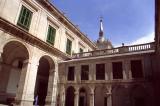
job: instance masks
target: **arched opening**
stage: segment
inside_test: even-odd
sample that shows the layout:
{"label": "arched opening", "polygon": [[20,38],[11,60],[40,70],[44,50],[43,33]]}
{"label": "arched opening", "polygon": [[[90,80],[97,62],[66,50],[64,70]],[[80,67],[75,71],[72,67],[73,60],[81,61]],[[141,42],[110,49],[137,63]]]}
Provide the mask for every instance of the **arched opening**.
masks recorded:
{"label": "arched opening", "polygon": [[105,106],[107,105],[104,105],[108,103],[104,103],[106,102],[105,99],[105,95],[106,97],[105,92],[105,88],[101,87],[103,86],[99,86],[95,88],[95,106]]}
{"label": "arched opening", "polygon": [[16,96],[17,90],[21,83],[19,83],[20,78],[22,69],[23,69],[23,64],[24,60],[28,60],[29,58],[29,54],[27,49],[24,45],[19,42],[15,41],[11,41],[4,46],[2,56],[2,60],[3,60],[1,64],[0,77],[0,103],[2,104],[6,104],[8,105],[12,103],[10,102],[13,102]]}
{"label": "arched opening", "polygon": [[72,87],[68,87],[66,91],[66,97],[65,106],[74,106],[74,97],[75,89],[71,86]]}
{"label": "arched opening", "polygon": [[[39,63],[37,74],[36,81],[35,89],[34,94],[35,99],[34,104],[44,106],[46,101],[46,98],[48,94],[48,92],[52,93],[53,92],[48,90],[51,90],[47,88],[51,88],[52,90],[53,86],[51,85],[49,85],[53,83],[53,80],[52,81],[51,79],[52,83],[48,83],[50,82],[49,77],[50,76],[52,77],[52,79],[55,77],[51,75],[50,75],[51,71],[53,71],[54,68],[53,63],[49,57],[45,56],[44,56],[40,58]],[[52,95],[51,93],[50,95]]]}
{"label": "arched opening", "polygon": [[113,103],[112,101],[113,105],[114,106],[118,106],[116,105],[121,106],[131,106],[130,101],[129,90],[130,90],[129,86],[127,87],[120,85],[116,85],[111,89],[113,89],[112,92],[112,99]]}
{"label": "arched opening", "polygon": [[146,91],[148,91],[146,86],[146,88],[145,88],[141,86],[136,86],[132,88],[131,92],[131,96],[132,100],[131,98],[132,106],[152,106],[153,104],[152,100],[153,96],[149,94],[150,93]]}
{"label": "arched opening", "polygon": [[87,106],[87,93],[85,89],[83,88],[82,87],[79,91],[79,106]]}

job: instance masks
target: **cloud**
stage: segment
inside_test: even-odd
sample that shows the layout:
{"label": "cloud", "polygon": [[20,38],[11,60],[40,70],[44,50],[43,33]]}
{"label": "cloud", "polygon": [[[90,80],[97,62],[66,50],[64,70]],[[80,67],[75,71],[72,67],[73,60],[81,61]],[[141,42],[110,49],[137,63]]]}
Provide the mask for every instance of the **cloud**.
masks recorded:
{"label": "cloud", "polygon": [[[143,36],[134,41],[133,41],[130,43],[125,43],[125,46],[131,45],[142,44],[152,42],[154,42],[155,33],[153,32],[151,33],[150,33],[145,36]],[[115,44],[114,47],[118,47],[122,46],[122,44]]]}
{"label": "cloud", "polygon": [[155,36],[154,32],[153,32],[149,34],[140,38],[139,38],[136,40],[130,43],[129,44],[129,45],[140,44],[152,42],[154,41],[154,34]]}

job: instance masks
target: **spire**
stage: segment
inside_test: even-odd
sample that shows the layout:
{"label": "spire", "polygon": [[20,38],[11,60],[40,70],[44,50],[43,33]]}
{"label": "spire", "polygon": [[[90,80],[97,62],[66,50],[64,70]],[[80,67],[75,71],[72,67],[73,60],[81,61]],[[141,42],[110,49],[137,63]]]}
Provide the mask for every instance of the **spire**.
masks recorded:
{"label": "spire", "polygon": [[99,37],[103,37],[103,26],[102,17],[100,17],[100,26]]}
{"label": "spire", "polygon": [[102,17],[100,17],[100,26],[99,37],[98,41],[101,42],[103,42],[105,40],[104,35],[103,28],[103,24]]}

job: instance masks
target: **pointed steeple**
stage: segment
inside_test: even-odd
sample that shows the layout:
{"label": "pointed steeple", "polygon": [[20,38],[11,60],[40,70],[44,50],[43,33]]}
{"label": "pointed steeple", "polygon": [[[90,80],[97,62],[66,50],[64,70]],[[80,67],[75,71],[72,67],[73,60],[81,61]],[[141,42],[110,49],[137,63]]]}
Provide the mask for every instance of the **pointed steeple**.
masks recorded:
{"label": "pointed steeple", "polygon": [[102,17],[100,17],[100,26],[99,37],[98,41],[101,42],[103,42],[105,40],[104,35],[103,28],[103,24]]}
{"label": "pointed steeple", "polygon": [[102,17],[100,17],[100,26],[99,37],[102,37],[103,35],[103,26]]}

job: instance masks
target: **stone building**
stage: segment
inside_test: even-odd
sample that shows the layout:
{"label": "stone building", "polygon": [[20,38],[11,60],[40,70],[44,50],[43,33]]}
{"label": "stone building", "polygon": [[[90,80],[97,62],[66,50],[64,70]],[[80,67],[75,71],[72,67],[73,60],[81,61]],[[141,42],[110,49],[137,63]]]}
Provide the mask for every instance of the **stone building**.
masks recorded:
{"label": "stone building", "polygon": [[158,80],[159,72],[159,36],[159,13],[158,4],[156,7],[156,31],[155,42],[139,45],[123,46],[114,48],[109,40],[105,40],[103,32],[102,19],[100,22],[100,29],[99,38],[96,44],[86,37],[75,25],[47,0],[1,0],[0,3],[0,104],[4,104],[8,105],[12,104],[16,106],[32,106],[35,104],[42,106],[114,106],[158,106],[158,99],[154,97],[159,95],[159,84]]}

